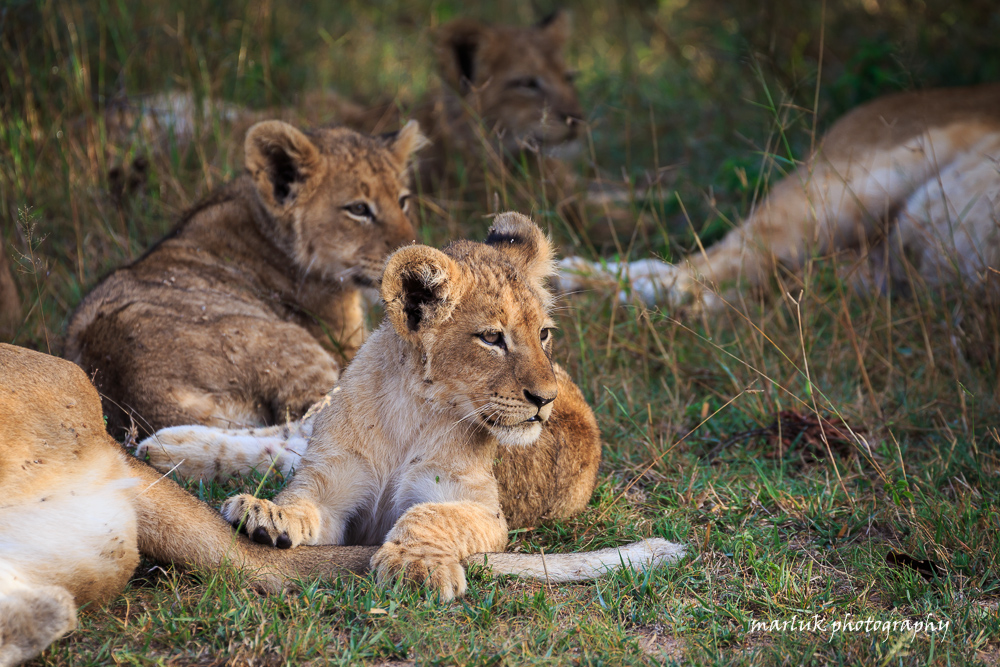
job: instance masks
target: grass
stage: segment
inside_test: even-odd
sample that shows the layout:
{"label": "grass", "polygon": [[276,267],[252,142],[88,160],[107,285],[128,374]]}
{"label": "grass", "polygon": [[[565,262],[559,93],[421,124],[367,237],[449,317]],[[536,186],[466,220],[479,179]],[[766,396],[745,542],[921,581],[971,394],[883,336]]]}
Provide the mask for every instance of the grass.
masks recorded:
{"label": "grass", "polygon": [[[258,596],[233,572],[182,574],[145,563],[120,599],[83,612],[79,629],[49,649],[36,664],[560,664],[783,664],[996,664],[1000,659],[1000,433],[997,429],[1000,304],[964,287],[891,299],[856,294],[848,287],[839,258],[817,258],[796,276],[781,275],[770,299],[746,298],[720,315],[695,317],[616,304],[605,294],[582,294],[561,301],[557,354],[595,408],[607,444],[598,488],[585,514],[511,535],[512,548],[550,552],[596,548],[653,535],[687,543],[693,555],[677,567],[640,575],[623,573],[588,584],[555,586],[472,574],[468,597],[445,606],[406,589],[381,589],[369,578],[303,582],[300,592]],[[0,14],[0,45],[5,55],[0,81],[0,220],[27,310],[14,342],[58,353],[67,315],[98,277],[132,258],[167,231],[179,212],[239,171],[238,138],[222,112],[212,107],[189,145],[169,138],[160,146],[116,135],[103,113],[115,97],[178,90],[251,108],[300,105],[301,94],[331,87],[362,100],[387,94],[413,101],[434,84],[427,28],[462,12],[461,3],[414,0],[390,12],[356,2],[288,8],[263,1],[203,3],[35,2],[11,2]],[[901,87],[997,79],[996,12],[988,3],[844,3],[793,8],[786,3],[580,3],[570,51],[591,130],[579,172],[629,175],[672,166],[660,197],[632,205],[655,224],[621,245],[635,256],[674,256],[692,245],[695,232],[707,243],[736,220],[840,112],[876,94]],[[483,233],[495,194],[533,213],[568,253],[592,253],[588,234],[570,234],[527,171],[514,168],[496,187],[469,186],[422,207],[421,234],[431,244]],[[781,411],[841,418],[860,436],[846,444],[768,429]],[[151,155],[148,187],[119,203],[109,196],[108,167]],[[950,624],[939,633],[831,631],[831,623],[870,618],[880,621],[931,620]],[[531,3],[503,2],[480,9],[482,18],[527,22],[536,17]],[[211,503],[260,483],[247,480],[191,489]],[[936,563],[936,576],[886,563],[890,552]],[[793,622],[792,628],[754,629],[754,621]],[[816,616],[827,627],[798,629]],[[812,121],[818,79],[819,123]]]}

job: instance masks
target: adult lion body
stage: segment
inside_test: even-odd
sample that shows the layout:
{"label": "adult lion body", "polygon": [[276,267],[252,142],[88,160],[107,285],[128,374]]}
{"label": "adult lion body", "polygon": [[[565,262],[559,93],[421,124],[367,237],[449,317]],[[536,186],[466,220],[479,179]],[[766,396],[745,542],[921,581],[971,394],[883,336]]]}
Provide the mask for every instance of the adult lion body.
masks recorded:
{"label": "adult lion body", "polygon": [[186,215],[174,231],[136,262],[105,277],[78,306],[69,323],[65,356],[87,370],[103,394],[111,432],[118,434],[133,419],[144,433],[174,424],[261,425],[297,418],[335,384],[343,364],[353,356],[363,340],[364,326],[360,289],[377,284],[385,255],[416,236],[408,215],[407,160],[424,141],[414,122],[393,136],[369,137],[341,128],[306,134],[280,121],[265,121],[250,128],[244,145],[247,174],[207,198]]}
{"label": "adult lion body", "polygon": [[[242,523],[255,540],[284,548],[307,544],[383,544],[371,562],[383,579],[400,574],[426,582],[446,599],[465,592],[461,562],[474,552],[499,550],[506,544],[508,527],[579,512],[587,502],[594,486],[601,445],[593,415],[569,377],[551,362],[550,297],[543,284],[552,269],[551,248],[540,230],[526,217],[511,213],[497,216],[486,243],[458,242],[441,251],[414,245],[395,252],[387,263],[381,289],[388,316],[343,375],[340,387],[315,419],[309,444],[291,482],[272,503],[246,494],[227,500],[222,512],[234,524]],[[189,471],[227,469],[232,461],[222,460],[203,430],[179,428],[146,440],[141,447],[160,468],[180,463]],[[230,459],[239,444],[231,441]]]}
{"label": "adult lion body", "polygon": [[[875,287],[908,288],[912,283],[934,285],[961,279],[974,284],[984,280],[989,268],[1000,267],[1000,83],[966,88],[942,89],[888,95],[857,108],[835,123],[822,139],[812,157],[773,187],[764,200],[742,224],[704,252],[695,252],[676,266],[642,264],[639,290],[648,300],[681,303],[693,296],[709,307],[721,304],[705,285],[727,286],[738,280],[758,286],[774,275],[775,265],[797,270],[810,257],[858,247],[869,256]],[[563,265],[569,271],[586,267],[571,259]],[[576,281],[571,276],[563,285],[571,288]]]}
{"label": "adult lion body", "polygon": [[75,625],[76,607],[89,602],[104,603],[122,590],[137,564],[140,552],[158,561],[199,568],[215,568],[227,563],[242,568],[264,588],[277,589],[298,575],[331,575],[343,571],[366,572],[372,548],[323,548],[278,552],[235,535],[229,525],[213,510],[145,464],[126,454],[104,429],[100,398],[81,369],[65,360],[0,343],[0,538],[0,665],[13,665],[30,658]]}

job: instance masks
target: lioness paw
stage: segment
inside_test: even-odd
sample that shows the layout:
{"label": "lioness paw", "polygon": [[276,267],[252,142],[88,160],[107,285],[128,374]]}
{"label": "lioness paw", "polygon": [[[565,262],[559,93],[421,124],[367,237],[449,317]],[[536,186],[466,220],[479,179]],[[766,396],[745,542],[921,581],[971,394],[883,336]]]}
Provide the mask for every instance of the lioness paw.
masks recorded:
{"label": "lioness paw", "polygon": [[269,546],[285,549],[305,544],[314,544],[318,536],[319,516],[314,508],[295,505],[277,505],[270,501],[256,498],[249,494],[242,494],[229,499],[222,505],[221,513],[228,522],[237,527],[255,542]]}
{"label": "lioness paw", "polygon": [[140,442],[134,455],[141,460],[145,460],[158,471],[166,473],[175,472],[183,479],[213,479],[213,473],[218,467],[212,435],[218,430],[202,426],[194,425],[165,428]]}
{"label": "lioness paw", "polygon": [[389,584],[401,575],[404,581],[426,586],[430,591],[438,593],[442,602],[461,596],[466,592],[466,582],[464,568],[458,559],[429,545],[396,543],[387,542],[372,557],[371,564],[380,583]]}

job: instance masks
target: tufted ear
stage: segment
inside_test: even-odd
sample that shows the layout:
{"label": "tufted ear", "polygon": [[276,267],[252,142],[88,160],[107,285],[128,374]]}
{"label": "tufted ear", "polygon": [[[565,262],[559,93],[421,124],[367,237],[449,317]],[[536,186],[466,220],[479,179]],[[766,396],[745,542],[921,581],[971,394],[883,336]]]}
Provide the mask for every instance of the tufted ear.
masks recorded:
{"label": "tufted ear", "polygon": [[535,27],[541,31],[544,39],[557,50],[561,50],[570,37],[571,29],[571,18],[569,13],[564,10],[557,10],[540,21]]}
{"label": "tufted ear", "polygon": [[494,247],[506,254],[515,265],[520,267],[530,279],[540,282],[555,272],[554,253],[551,243],[538,226],[528,217],[515,212],[506,212],[496,216],[487,236],[485,243]]}
{"label": "tufted ear", "polygon": [[456,305],[455,278],[458,269],[452,259],[439,250],[424,245],[412,245],[401,248],[391,255],[384,270],[381,286],[381,293],[388,317],[399,335],[408,340],[415,340],[427,329],[447,319]]}
{"label": "tufted ear", "polygon": [[379,139],[388,147],[400,165],[400,169],[404,169],[413,154],[431,142],[421,133],[419,123],[415,120],[410,120],[398,131],[380,135]]}
{"label": "tufted ear", "polygon": [[439,70],[446,83],[456,90],[465,93],[471,84],[476,83],[476,63],[477,55],[490,35],[490,30],[486,25],[470,19],[456,19],[441,26],[437,32],[435,49]]}
{"label": "tufted ear", "polygon": [[320,151],[305,133],[282,121],[271,120],[257,123],[248,130],[244,144],[245,165],[255,184],[265,205],[277,212],[281,212],[294,201],[302,188],[317,172],[321,164]]}

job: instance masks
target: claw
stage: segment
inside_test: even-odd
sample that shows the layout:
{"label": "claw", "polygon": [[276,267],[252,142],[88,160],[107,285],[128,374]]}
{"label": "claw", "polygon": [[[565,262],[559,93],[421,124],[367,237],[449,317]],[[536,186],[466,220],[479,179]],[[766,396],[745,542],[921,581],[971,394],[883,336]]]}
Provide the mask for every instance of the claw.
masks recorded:
{"label": "claw", "polygon": [[274,543],[263,526],[259,526],[253,531],[252,539],[254,542],[268,546],[275,546]]}

